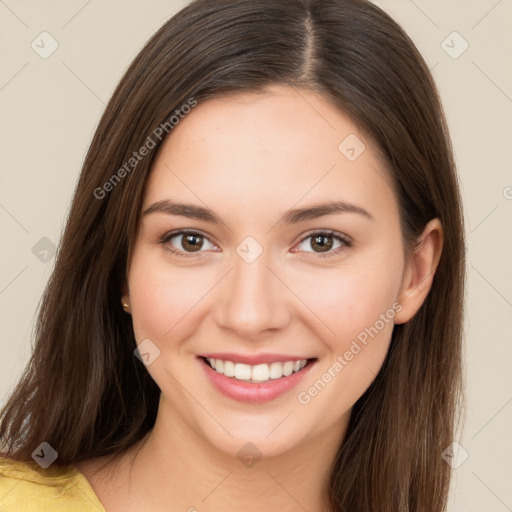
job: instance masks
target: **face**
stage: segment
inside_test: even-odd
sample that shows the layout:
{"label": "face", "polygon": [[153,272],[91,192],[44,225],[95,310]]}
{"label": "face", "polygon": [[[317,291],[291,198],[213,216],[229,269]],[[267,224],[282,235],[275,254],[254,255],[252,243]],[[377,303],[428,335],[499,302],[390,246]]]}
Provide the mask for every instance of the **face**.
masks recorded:
{"label": "face", "polygon": [[274,455],[299,446],[327,432],[341,432],[347,424],[352,407],[373,381],[386,356],[394,324],[400,312],[406,268],[397,201],[386,170],[378,158],[375,146],[348,118],[318,93],[274,85],[261,94],[235,94],[200,103],[172,132],[161,147],[148,179],[137,237],[127,275],[127,295],[136,338],[147,358],[147,369],[163,393],[159,414],[168,413],[174,423],[184,425],[211,445],[233,455],[249,440],[264,454]]}

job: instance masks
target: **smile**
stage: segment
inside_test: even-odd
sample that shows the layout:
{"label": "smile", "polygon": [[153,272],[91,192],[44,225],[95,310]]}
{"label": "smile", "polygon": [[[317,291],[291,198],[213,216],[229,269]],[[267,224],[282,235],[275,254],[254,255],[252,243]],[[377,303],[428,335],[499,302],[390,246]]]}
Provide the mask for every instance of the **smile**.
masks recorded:
{"label": "smile", "polygon": [[271,354],[254,356],[246,356],[234,354],[210,354],[197,357],[199,363],[208,380],[220,393],[229,398],[240,402],[259,403],[269,402],[285,394],[295,388],[316,365],[317,358],[301,359],[297,357]]}
{"label": "smile", "polygon": [[307,359],[282,362],[274,362],[270,364],[262,364],[252,365],[240,363],[235,363],[231,361],[211,358],[205,358],[208,363],[215,371],[228,377],[232,377],[237,380],[252,383],[256,383],[265,382],[272,379],[278,379],[283,377],[287,377],[299,371],[307,365]]}

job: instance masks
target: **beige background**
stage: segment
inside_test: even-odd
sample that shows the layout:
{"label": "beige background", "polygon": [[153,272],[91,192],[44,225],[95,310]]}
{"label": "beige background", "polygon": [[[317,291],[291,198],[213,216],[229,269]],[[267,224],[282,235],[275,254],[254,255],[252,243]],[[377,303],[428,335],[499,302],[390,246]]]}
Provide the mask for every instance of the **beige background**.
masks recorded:
{"label": "beige background", "polygon": [[[0,401],[11,389],[30,353],[30,335],[38,302],[53,264],[52,245],[57,244],[84,155],[104,106],[127,65],[145,42],[164,21],[188,2],[182,1],[124,1],[74,0],[65,2],[0,0],[0,48],[2,62],[0,80],[1,139],[0,224],[1,250],[0,283],[1,338],[0,353]],[[512,374],[511,370],[512,278],[509,266],[512,259],[512,172],[512,70],[510,63],[512,36],[512,0],[461,1],[383,0],[377,3],[402,24],[424,55],[440,88],[452,135],[464,199],[468,248],[468,293],[466,322],[467,418],[460,442],[470,457],[454,471],[454,484],[450,501],[450,512],[512,511]],[[52,49],[49,36],[38,36],[45,30],[58,42],[58,49],[45,60],[31,48],[32,41],[40,53]],[[456,58],[466,44],[470,46]]]}

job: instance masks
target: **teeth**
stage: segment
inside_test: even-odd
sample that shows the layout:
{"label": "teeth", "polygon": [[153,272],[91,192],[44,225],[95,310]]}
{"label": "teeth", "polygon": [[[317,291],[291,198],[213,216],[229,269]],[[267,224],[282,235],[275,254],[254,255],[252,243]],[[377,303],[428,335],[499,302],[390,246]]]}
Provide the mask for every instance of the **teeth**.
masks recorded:
{"label": "teeth", "polygon": [[[230,377],[234,377],[235,375],[235,366],[233,362],[229,361],[225,361],[224,364],[224,370],[223,372],[225,376]],[[212,360],[209,359],[210,363]]]}
{"label": "teeth", "polygon": [[237,364],[239,363],[235,364],[235,378],[239,380],[247,380],[251,379],[251,366],[246,364]]}
{"label": "teeth", "polygon": [[279,378],[283,376],[282,365],[283,364],[278,362],[276,363],[272,363],[270,366],[270,378],[273,379]]}
{"label": "teeth", "polygon": [[283,363],[279,362],[275,362],[270,364],[265,364],[251,365],[216,359],[207,358],[212,368],[219,373],[223,374],[228,377],[233,377],[238,380],[249,382],[264,382],[270,379],[277,379],[284,376],[288,376],[299,371],[306,366],[307,360],[288,361]]}
{"label": "teeth", "polygon": [[284,363],[283,368],[283,374],[284,376],[288,376],[292,374],[294,369],[294,363],[295,362],[292,361]]}
{"label": "teeth", "polygon": [[262,382],[269,380],[270,376],[269,366],[266,364],[260,364],[252,367],[251,379],[255,381]]}

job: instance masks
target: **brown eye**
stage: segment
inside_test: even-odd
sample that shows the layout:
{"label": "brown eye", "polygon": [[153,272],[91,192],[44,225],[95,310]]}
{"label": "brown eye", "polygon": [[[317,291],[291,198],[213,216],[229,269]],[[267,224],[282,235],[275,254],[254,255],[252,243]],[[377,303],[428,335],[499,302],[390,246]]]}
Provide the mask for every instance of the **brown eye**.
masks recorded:
{"label": "brown eye", "polygon": [[299,251],[304,252],[315,253],[320,257],[324,257],[333,256],[347,248],[352,246],[352,242],[349,238],[342,234],[336,234],[332,232],[324,232],[320,231],[311,234],[303,239],[297,247]]}
{"label": "brown eye", "polygon": [[168,251],[181,256],[192,256],[196,253],[206,252],[204,249],[216,250],[216,246],[205,236],[198,232],[179,231],[179,232],[168,233],[162,238],[160,242]]}
{"label": "brown eye", "polygon": [[311,242],[311,247],[319,252],[325,252],[329,251],[332,247],[334,243],[332,239],[332,235],[318,235],[320,236],[312,237]]}
{"label": "brown eye", "polygon": [[200,250],[204,242],[203,236],[192,234],[188,234],[186,235],[180,235],[183,236],[181,243],[182,248],[188,251],[196,252],[196,251]]}

